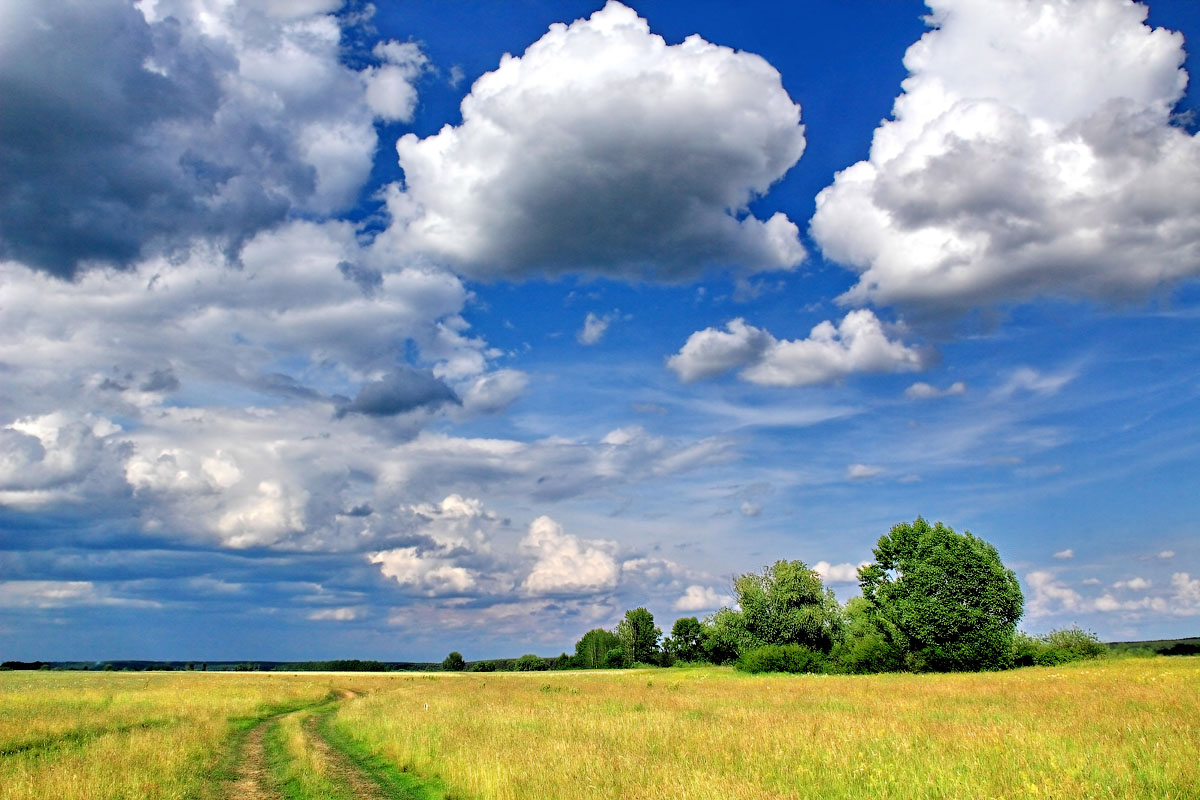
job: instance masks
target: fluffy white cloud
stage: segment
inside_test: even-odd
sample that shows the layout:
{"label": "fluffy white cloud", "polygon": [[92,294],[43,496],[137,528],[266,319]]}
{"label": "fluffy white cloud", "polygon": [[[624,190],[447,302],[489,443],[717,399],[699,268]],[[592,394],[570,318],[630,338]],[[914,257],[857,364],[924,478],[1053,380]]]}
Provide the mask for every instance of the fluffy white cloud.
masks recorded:
{"label": "fluffy white cloud", "polygon": [[833,564],[826,561],[820,561],[811,568],[817,573],[825,583],[838,584],[857,584],[859,580],[858,575],[858,569],[868,563],[863,561],[858,564],[847,563]]}
{"label": "fluffy white cloud", "polygon": [[689,585],[683,595],[674,602],[673,609],[677,611],[688,611],[695,612],[716,610],[733,604],[734,598],[730,595],[721,593],[709,586],[695,585]]}
{"label": "fluffy white cloud", "polygon": [[384,62],[381,66],[368,68],[363,72],[366,83],[365,102],[379,118],[396,121],[410,122],[417,102],[417,93],[414,82],[428,66],[428,60],[416,43],[389,41],[377,44],[373,51],[374,55]]}
{"label": "fluffy white cloud", "polygon": [[1025,577],[1026,586],[1031,591],[1026,593],[1026,610],[1031,619],[1065,611],[1075,611],[1084,607],[1084,598],[1076,591],[1057,579],[1052,571],[1038,570],[1028,573]]}
{"label": "fluffy white cloud", "polygon": [[1048,295],[1098,297],[1120,300],[1200,272],[1200,139],[1171,124],[1171,112],[1187,85],[1182,35],[1144,26],[1147,6],[1117,0],[928,0],[934,29],[908,50],[904,62],[909,72],[890,118],[876,130],[869,158],[841,172],[819,196],[810,229],[827,256],[860,272],[860,280],[842,300],[965,310],[978,305]]}
{"label": "fluffy white cloud", "polygon": [[1138,576],[1131,579],[1118,581],[1113,584],[1114,588],[1121,589],[1126,589],[1134,591],[1143,591],[1149,588],[1152,584],[1152,582],[1142,577]]}
{"label": "fluffy white cloud", "polygon": [[1076,377],[1076,373],[1070,370],[1053,373],[1044,373],[1029,367],[1021,367],[1014,370],[1003,383],[994,390],[993,395],[1000,397],[1009,397],[1021,393],[1027,393],[1048,396],[1058,393]]}
{"label": "fluffy white cloud", "polygon": [[114,596],[108,588],[91,581],[13,580],[0,581],[0,605],[7,607],[49,609],[73,606],[118,606],[157,607],[157,602]]}
{"label": "fluffy white cloud", "polygon": [[1073,559],[1075,556],[1075,550],[1068,548],[1054,553],[1052,558],[1063,560]]}
{"label": "fluffy white cloud", "polygon": [[668,358],[667,365],[685,382],[717,376],[740,366],[739,377],[747,382],[772,386],[805,386],[836,382],[856,373],[920,371],[928,361],[928,355],[919,348],[888,339],[881,322],[869,309],[849,312],[837,326],[827,320],[814,327],[806,340],[778,340],[768,332],[747,324],[740,318],[728,323],[725,331],[709,328],[693,333],[678,353]]}
{"label": "fluffy white cloud", "polygon": [[522,585],[523,590],[534,595],[559,594],[587,594],[614,588],[619,578],[619,567],[611,552],[612,544],[608,542],[580,539],[564,532],[563,527],[547,516],[542,516],[532,521],[527,535],[521,542],[522,548],[536,555],[536,562]]}
{"label": "fluffy white cloud", "polygon": [[1174,550],[1164,550],[1158,553],[1158,558],[1165,560],[1174,558],[1176,554]]}
{"label": "fluffy white cloud", "polygon": [[707,268],[734,264],[747,271],[792,268],[806,257],[795,225],[780,213],[764,221],[742,212],[799,160],[805,145],[799,107],[788,97],[777,71],[761,57],[708,43],[696,35],[670,47],[632,10],[614,1],[588,19],[555,25],[520,57],[505,56],[497,69],[479,78],[462,104],[462,122],[422,140],[408,133],[396,145],[405,183],[392,188],[388,206],[397,222],[389,236],[399,246],[447,260],[471,277],[512,277],[582,271],[618,276],[674,280],[692,276]]}
{"label": "fluffy white cloud", "polygon": [[964,395],[968,389],[963,381],[956,381],[942,390],[926,382],[915,382],[905,390],[905,397],[911,399],[930,399],[942,397]]}
{"label": "fluffy white cloud", "polygon": [[423,555],[417,547],[402,547],[370,554],[369,561],[380,565],[381,572],[401,585],[416,588],[430,595],[463,594],[475,587],[476,577],[470,570],[453,564],[450,560],[442,557]]}

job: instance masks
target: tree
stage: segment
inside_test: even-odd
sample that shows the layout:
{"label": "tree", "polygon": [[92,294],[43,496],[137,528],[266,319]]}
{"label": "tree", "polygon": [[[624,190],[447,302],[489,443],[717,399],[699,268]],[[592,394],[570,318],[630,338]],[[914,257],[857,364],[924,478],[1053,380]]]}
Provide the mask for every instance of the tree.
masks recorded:
{"label": "tree", "polygon": [[534,654],[524,654],[513,662],[513,671],[547,671],[550,667],[549,662],[542,658]]}
{"label": "tree", "polygon": [[700,661],[706,659],[705,645],[705,632],[704,625],[694,616],[677,619],[672,628],[671,636],[664,643],[664,649],[671,658],[678,661]]}
{"label": "tree", "polygon": [[466,664],[461,654],[457,651],[451,651],[441,664],[444,671],[461,671],[466,668]]}
{"label": "tree", "polygon": [[597,628],[589,631],[576,643],[575,650],[579,668],[587,669],[596,669],[604,667],[606,658],[609,651],[620,646],[616,635],[609,631]]}
{"label": "tree", "polygon": [[1023,597],[1015,574],[1005,567],[993,546],[967,532],[960,534],[939,522],[932,527],[920,516],[912,524],[899,523],[880,539],[874,551],[875,561],[859,570],[860,585],[874,622],[884,637],[904,654],[905,666],[915,671],[951,671],[1007,668],[1012,665],[1014,629],[1023,612]]}
{"label": "tree", "polygon": [[735,578],[733,585],[741,611],[724,609],[714,616],[714,628],[719,642],[726,646],[733,645],[739,654],[764,645],[798,644],[827,654],[840,636],[842,625],[841,609],[831,590],[825,588],[819,575],[801,561],[780,560],[760,573],[746,573]]}
{"label": "tree", "polygon": [[625,667],[637,662],[656,663],[659,656],[659,647],[658,642],[661,635],[661,629],[655,626],[652,614],[647,609],[641,607],[626,611],[625,617],[618,625],[615,632],[623,655]]}

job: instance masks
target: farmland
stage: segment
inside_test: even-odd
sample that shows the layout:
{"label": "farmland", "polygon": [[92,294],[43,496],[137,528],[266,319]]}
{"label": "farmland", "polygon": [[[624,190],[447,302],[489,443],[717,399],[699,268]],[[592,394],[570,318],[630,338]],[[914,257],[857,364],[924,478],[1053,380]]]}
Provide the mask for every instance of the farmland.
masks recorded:
{"label": "farmland", "polygon": [[389,797],[508,798],[938,798],[1200,797],[1200,657],[1109,659],[996,673],[853,676],[747,676],[722,668],[508,674],[350,674],[0,672],[0,797],[26,800],[57,798]]}

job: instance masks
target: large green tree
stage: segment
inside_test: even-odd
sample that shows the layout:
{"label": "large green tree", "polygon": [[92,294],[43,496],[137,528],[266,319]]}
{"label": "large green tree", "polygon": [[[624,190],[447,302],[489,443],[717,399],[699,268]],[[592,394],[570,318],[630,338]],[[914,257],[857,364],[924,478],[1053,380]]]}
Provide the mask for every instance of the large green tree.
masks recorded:
{"label": "large green tree", "polygon": [[672,660],[689,662],[705,660],[707,656],[705,648],[705,641],[706,637],[704,625],[695,617],[686,617],[676,620],[672,628],[671,635],[664,643],[664,649]]}
{"label": "large green tree", "polygon": [[619,647],[620,643],[616,635],[609,631],[597,628],[589,631],[576,643],[575,650],[579,668],[587,669],[597,669],[604,668],[608,652]]}
{"label": "large green tree", "polygon": [[655,626],[653,616],[647,609],[639,607],[626,612],[625,618],[618,624],[615,632],[620,644],[622,654],[626,667],[636,662],[649,663],[657,663],[659,659],[659,639],[661,635],[661,629]]}
{"label": "large green tree", "polygon": [[1015,625],[1023,613],[1023,596],[1015,574],[1004,566],[995,547],[967,532],[960,534],[939,522],[932,526],[919,516],[913,523],[899,523],[880,539],[874,551],[875,562],[859,569],[861,590],[880,632],[903,654],[907,668],[917,671],[945,671],[995,669],[1011,666]]}
{"label": "large green tree", "polygon": [[825,653],[829,652],[841,634],[842,618],[841,609],[832,591],[824,587],[819,575],[802,562],[781,560],[759,573],[747,573],[734,578],[733,589],[738,599],[739,611],[724,609],[713,617],[714,636],[719,647],[734,647],[739,654],[751,649],[767,645],[799,644]]}

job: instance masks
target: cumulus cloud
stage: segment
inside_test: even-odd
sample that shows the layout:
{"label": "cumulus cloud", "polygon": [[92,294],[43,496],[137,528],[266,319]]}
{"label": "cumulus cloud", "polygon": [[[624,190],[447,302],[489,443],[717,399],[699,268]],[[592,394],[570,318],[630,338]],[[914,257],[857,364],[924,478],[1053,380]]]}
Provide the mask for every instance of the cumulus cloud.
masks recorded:
{"label": "cumulus cloud", "polygon": [[1158,553],[1158,558],[1166,560],[1174,558],[1176,554],[1174,550],[1164,550]]}
{"label": "cumulus cloud", "polygon": [[708,43],[696,35],[669,46],[632,10],[614,1],[587,19],[554,26],[521,56],[505,56],[497,69],[479,78],[462,104],[462,123],[423,139],[408,133],[396,145],[405,183],[391,187],[389,209],[397,221],[389,235],[399,246],[446,260],[468,276],[486,278],[586,272],[622,277],[681,281],[714,266],[736,265],[746,271],[793,268],[805,258],[797,227],[780,212],[764,221],[745,212],[750,201],[766,192],[800,158],[805,145],[799,107],[788,97],[777,71],[761,57]]}
{"label": "cumulus cloud", "polygon": [[688,611],[692,612],[716,610],[733,604],[734,598],[728,594],[724,594],[709,586],[695,585],[689,585],[683,595],[674,602],[673,609],[677,611]]}
{"label": "cumulus cloud", "polygon": [[532,521],[527,535],[521,542],[522,547],[536,556],[536,562],[522,584],[523,590],[532,595],[565,594],[586,594],[616,587],[619,576],[618,565],[611,552],[612,544],[608,542],[582,539],[564,532],[563,527],[547,516],[542,516]]}
{"label": "cumulus cloud", "polygon": [[1113,584],[1113,587],[1119,589],[1127,589],[1133,591],[1143,591],[1149,588],[1152,584],[1152,582],[1142,577],[1138,576],[1131,579],[1118,581]]}
{"label": "cumulus cloud", "polygon": [[256,233],[295,214],[327,214],[352,205],[369,174],[377,143],[374,116],[395,116],[412,98],[413,64],[424,58],[410,44],[403,57],[408,68],[395,65],[391,50],[382,53],[388,64],[365,76],[342,64],[342,26],[326,2],[293,7],[285,14],[256,3],[211,3],[200,0],[98,1],[18,0],[0,7],[0,26],[7,42],[0,54],[0,84],[5,87],[5,113],[0,129],[0,216],[4,218],[0,255],[67,277],[90,263],[128,265],[155,251],[176,253],[198,238],[220,241],[232,252]]}
{"label": "cumulus cloud", "polygon": [[1106,298],[1117,302],[1200,273],[1200,139],[1173,125],[1170,114],[1187,86],[1182,35],[1144,25],[1147,6],[1120,0],[1063,3],[1056,0],[928,0],[932,29],[908,50],[904,62],[909,74],[891,115],[875,132],[869,158],[837,174],[834,183],[819,194],[810,230],[826,255],[860,273],[859,281],[841,299],[848,303],[896,303],[962,312],[982,304],[1024,300],[1039,295]]}
{"label": "cumulus cloud", "polygon": [[760,515],[763,509],[761,504],[749,501],[744,501],[739,507],[739,512],[746,517],[756,517]]}
{"label": "cumulus cloud", "polygon": [[858,373],[904,372],[923,369],[928,360],[928,354],[920,349],[888,338],[879,319],[869,309],[850,311],[837,326],[827,320],[814,327],[806,340],[779,340],[766,331],[747,324],[740,317],[728,323],[724,331],[710,327],[692,334],[678,353],[667,359],[667,366],[685,382],[714,377],[739,367],[741,380],[761,385],[794,387],[832,383]]}
{"label": "cumulus cloud", "polygon": [[855,584],[859,583],[858,572],[860,567],[866,566],[867,562],[861,562],[857,564],[848,563],[832,564],[826,561],[820,561],[811,568],[817,573],[825,583],[836,584]]}
{"label": "cumulus cloud", "polygon": [[1073,559],[1075,556],[1075,550],[1068,548],[1054,553],[1052,558],[1063,560]]}
{"label": "cumulus cloud", "polygon": [[905,397],[909,399],[931,399],[949,396],[965,395],[967,388],[963,381],[956,381],[942,390],[926,382],[915,382],[905,390]]}
{"label": "cumulus cloud", "polygon": [[1029,617],[1035,618],[1063,612],[1082,610],[1085,605],[1084,598],[1075,590],[1056,578],[1053,572],[1045,570],[1037,570],[1027,574],[1025,578],[1026,588],[1031,591],[1026,592],[1026,609]]}
{"label": "cumulus cloud", "polygon": [[462,404],[451,388],[428,372],[415,369],[406,365],[399,365],[382,378],[364,383],[353,401],[340,405],[336,413],[339,418],[352,413],[373,416],[392,416],[424,408],[433,409],[446,404]]}
{"label": "cumulus cloud", "polygon": [[307,615],[308,620],[321,621],[352,621],[358,618],[359,615],[357,609],[350,607],[341,607],[316,610]]}

